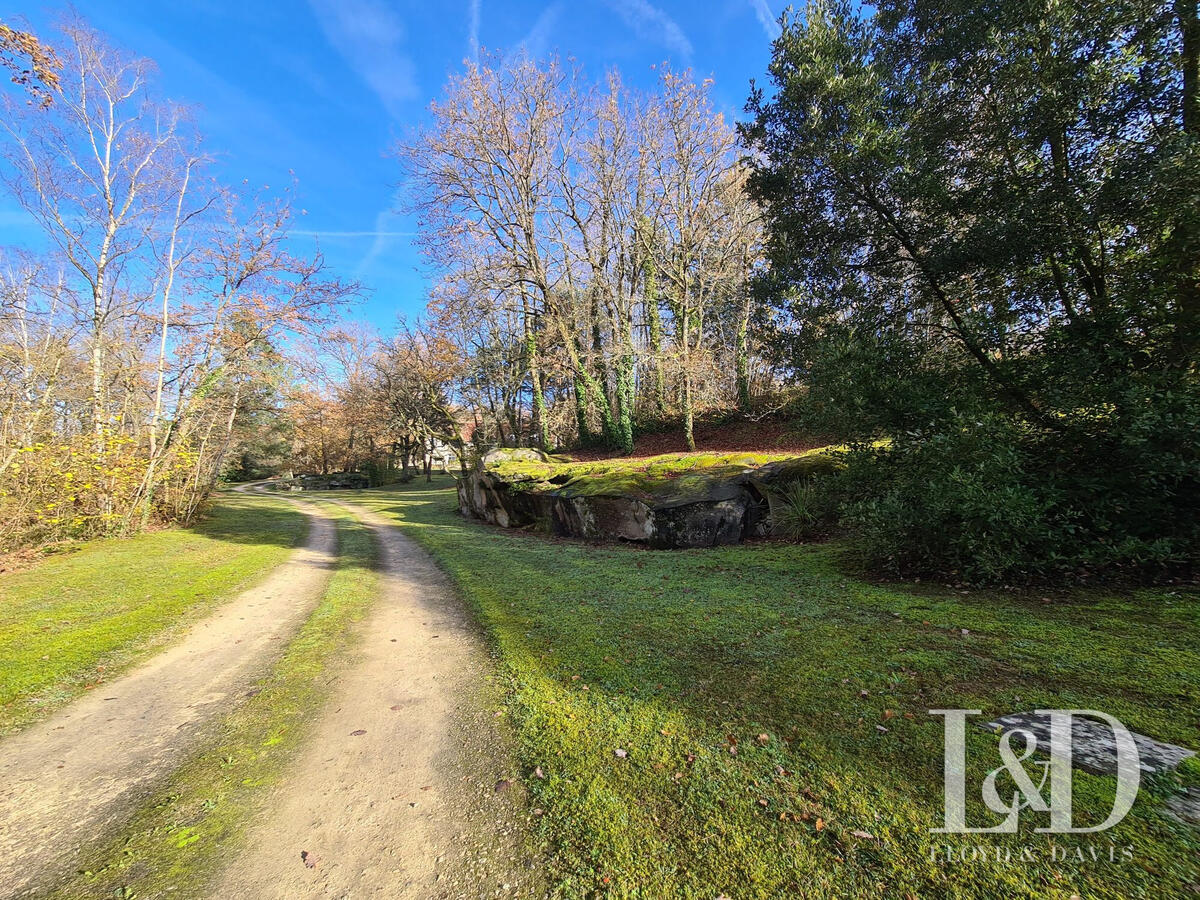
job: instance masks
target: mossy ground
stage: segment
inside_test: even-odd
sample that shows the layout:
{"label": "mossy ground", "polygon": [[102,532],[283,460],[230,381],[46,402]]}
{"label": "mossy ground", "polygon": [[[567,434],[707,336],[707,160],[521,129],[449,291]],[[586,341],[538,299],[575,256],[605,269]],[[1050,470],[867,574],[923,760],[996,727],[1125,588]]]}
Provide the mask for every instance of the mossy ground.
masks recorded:
{"label": "mossy ground", "polygon": [[710,453],[668,454],[646,458],[624,458],[587,462],[542,462],[519,460],[506,460],[489,466],[488,470],[522,490],[557,490],[572,496],[632,496],[647,500],[664,499],[701,492],[709,485],[741,474],[772,462],[792,461],[797,471],[815,471],[833,464],[836,448],[821,448],[800,454],[737,453],[721,454]]}
{"label": "mossy ground", "polygon": [[92,541],[51,556],[30,569],[0,576],[0,735],[38,719],[83,691],[115,676],[171,639],[183,623],[192,621],[283,561],[308,533],[307,520],[293,505],[281,500],[224,493],[195,528],[163,530],[130,538]]}
{"label": "mossy ground", "polygon": [[369,529],[355,521],[347,511],[331,506],[327,512],[337,518],[339,560],[324,596],[271,671],[250,698],[234,708],[215,730],[213,738],[190,758],[144,804],[127,824],[85,854],[81,870],[50,895],[58,900],[75,900],[82,897],[207,897],[208,880],[220,869],[221,854],[236,851],[241,833],[299,749],[356,637],[355,624],[362,619],[377,596],[376,544]]}
{"label": "mossy ground", "polygon": [[[435,483],[364,492],[350,498],[388,515],[436,556],[488,628],[512,687],[508,703],[521,740],[520,750],[555,885],[562,897],[821,897],[1106,898],[1191,896],[1200,880],[1200,834],[1161,811],[1173,777],[1145,785],[1135,809],[1120,826],[1100,834],[1055,836],[1032,831],[1046,817],[1026,811],[1019,835],[931,835],[942,822],[943,723],[929,708],[979,708],[986,715],[1044,707],[1099,709],[1157,738],[1200,748],[1200,597],[1172,590],[1031,596],[876,583],[855,574],[848,547],[769,544],[659,552],[551,541],[476,524],[458,517],[448,478]],[[999,764],[994,736],[973,728],[968,736],[973,825],[994,822],[977,798],[983,775]],[[1076,822],[1100,821],[1111,803],[1113,779],[1075,774]],[[946,862],[946,850],[975,853],[975,860]]]}

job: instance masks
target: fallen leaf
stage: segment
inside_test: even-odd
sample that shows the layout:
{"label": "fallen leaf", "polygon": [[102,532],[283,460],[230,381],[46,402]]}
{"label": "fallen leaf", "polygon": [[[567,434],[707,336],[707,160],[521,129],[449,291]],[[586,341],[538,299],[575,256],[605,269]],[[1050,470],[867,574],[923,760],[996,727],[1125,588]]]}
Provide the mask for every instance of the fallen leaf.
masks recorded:
{"label": "fallen leaf", "polygon": [[890,709],[885,709],[883,718],[886,720],[893,718],[895,715],[894,711]]}
{"label": "fallen leaf", "polygon": [[760,733],[757,737],[757,741],[760,745],[764,745],[768,744],[770,740],[770,736],[766,733]]}
{"label": "fallen leaf", "polygon": [[300,854],[301,859],[305,867],[312,869],[317,867],[318,861],[315,856],[311,855],[306,850],[302,850]]}
{"label": "fallen leaf", "polygon": [[824,820],[822,818],[818,817],[815,822],[815,828],[818,832],[822,830],[825,826]]}
{"label": "fallen leaf", "polygon": [[864,839],[874,839],[874,836],[869,833],[865,831],[859,830],[851,830],[850,834],[857,837]]}
{"label": "fallen leaf", "polygon": [[390,710],[394,711],[398,711],[402,709],[401,705],[398,704],[390,706]]}
{"label": "fallen leaf", "polygon": [[367,733],[365,729],[358,729],[351,732],[349,736],[361,736]]}
{"label": "fallen leaf", "polygon": [[499,779],[494,786],[494,792],[499,793],[506,790],[511,787],[512,781],[508,779]]}

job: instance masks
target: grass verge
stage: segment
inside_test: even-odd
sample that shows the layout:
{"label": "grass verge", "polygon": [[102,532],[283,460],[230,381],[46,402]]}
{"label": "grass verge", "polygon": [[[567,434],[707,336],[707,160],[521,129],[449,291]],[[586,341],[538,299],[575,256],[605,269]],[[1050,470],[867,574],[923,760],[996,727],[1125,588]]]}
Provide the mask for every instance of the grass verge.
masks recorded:
{"label": "grass verge", "polygon": [[[545,811],[538,824],[559,896],[734,898],[816,897],[1107,898],[1189,896],[1200,882],[1200,834],[1162,811],[1174,778],[1145,783],[1135,809],[1118,827],[1100,834],[1035,834],[1049,817],[1025,810],[1019,834],[933,835],[942,822],[943,720],[928,713],[933,708],[981,709],[985,715],[1040,708],[1091,708],[1114,714],[1135,731],[1200,749],[1200,597],[1167,591],[1030,596],[875,583],[851,574],[846,547],[769,544],[659,552],[554,541],[479,525],[456,516],[450,485],[446,481],[357,494],[352,498],[390,517],[439,560],[489,630],[511,682],[510,701],[533,806]],[[979,826],[996,822],[979,800],[982,777],[999,763],[995,736],[969,729],[968,821]],[[1100,822],[1112,804],[1114,779],[1075,773],[1075,822]]]}
{"label": "grass verge", "polygon": [[339,664],[355,640],[354,625],[363,618],[377,594],[376,544],[370,530],[339,507],[328,508],[337,519],[339,559],[325,595],[258,689],[222,721],[215,738],[176,772],[115,836],[85,855],[84,869],[50,895],[57,900],[73,900],[80,897],[204,897],[207,880],[219,869],[219,855],[235,847],[243,829],[303,742],[307,729],[328,694],[331,667]]}
{"label": "grass verge", "polygon": [[185,622],[192,621],[281,562],[307,535],[307,519],[291,504],[283,500],[230,494],[218,498],[205,518],[194,528],[164,530],[128,538],[92,541],[47,559],[28,570],[0,576],[0,734],[11,732],[43,716],[85,690],[115,676],[168,642]]}

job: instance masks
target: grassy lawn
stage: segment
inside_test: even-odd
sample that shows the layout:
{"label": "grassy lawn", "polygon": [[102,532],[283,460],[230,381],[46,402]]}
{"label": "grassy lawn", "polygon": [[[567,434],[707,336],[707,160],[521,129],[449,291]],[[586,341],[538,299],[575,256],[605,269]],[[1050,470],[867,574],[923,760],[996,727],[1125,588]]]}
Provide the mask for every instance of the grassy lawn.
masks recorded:
{"label": "grassy lawn", "polygon": [[228,714],[206,746],[189,758],[123,828],[86,854],[82,871],[59,886],[52,897],[68,900],[83,897],[207,897],[206,882],[220,867],[221,856],[234,851],[247,823],[261,807],[270,786],[277,782],[303,741],[331,687],[336,666],[344,661],[357,633],[353,627],[366,613],[377,594],[376,546],[370,531],[338,507],[328,508],[338,521],[339,558],[325,595],[253,696]]}
{"label": "grassy lawn", "polygon": [[194,528],[165,530],[123,539],[92,541],[44,560],[29,570],[0,576],[0,732],[8,733],[38,718],[80,693],[115,675],[169,641],[181,625],[196,618],[285,559],[307,533],[307,519],[290,504],[278,499],[226,494],[219,497],[204,520]]}
{"label": "grassy lawn", "polygon": [[[932,836],[942,820],[943,723],[931,708],[980,708],[987,715],[1045,707],[1099,709],[1152,736],[1200,749],[1200,603],[1196,595],[1163,591],[1026,596],[875,583],[854,574],[848,547],[772,544],[660,552],[553,541],[467,522],[456,515],[449,479],[351,497],[391,517],[438,558],[486,625],[511,683],[510,705],[543,842],[562,897],[776,897],[1190,897],[1200,879],[1200,834],[1160,812],[1171,778],[1144,786],[1136,807],[1119,827],[1097,835],[1034,834],[1048,818],[1025,810],[1020,835]],[[993,824],[978,798],[983,775],[998,764],[995,736],[970,728],[969,822]],[[1099,822],[1110,809],[1114,779],[1075,773],[1075,822]],[[945,862],[945,847],[984,849],[973,861]],[[1103,860],[1079,860],[1091,845]]]}

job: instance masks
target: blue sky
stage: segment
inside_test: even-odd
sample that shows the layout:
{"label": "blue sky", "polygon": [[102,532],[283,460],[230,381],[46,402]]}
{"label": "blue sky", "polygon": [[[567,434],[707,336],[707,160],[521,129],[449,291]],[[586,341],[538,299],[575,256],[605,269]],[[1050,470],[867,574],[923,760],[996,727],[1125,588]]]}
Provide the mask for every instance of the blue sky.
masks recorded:
{"label": "blue sky", "polygon": [[[416,223],[396,210],[399,172],[388,148],[423,120],[429,102],[439,95],[447,76],[480,47],[507,52],[521,48],[538,57],[554,52],[575,58],[595,77],[614,65],[632,85],[651,86],[655,65],[666,61],[714,78],[715,99],[730,117],[740,116],[751,78],[764,80],[774,22],[787,0],[536,0],[317,0],[286,2],[259,0],[78,0],[75,10],[120,45],[158,62],[162,90],[168,97],[198,107],[198,119],[224,180],[283,188],[297,180],[297,205],[308,212],[297,223],[297,250],[318,243],[332,269],[342,277],[360,280],[370,293],[358,314],[388,331],[398,314],[415,315],[423,309],[430,278],[411,239]],[[4,20],[23,19],[38,32],[48,32],[62,5],[10,0]],[[0,208],[0,244],[29,244],[31,236],[8,200]]]}

